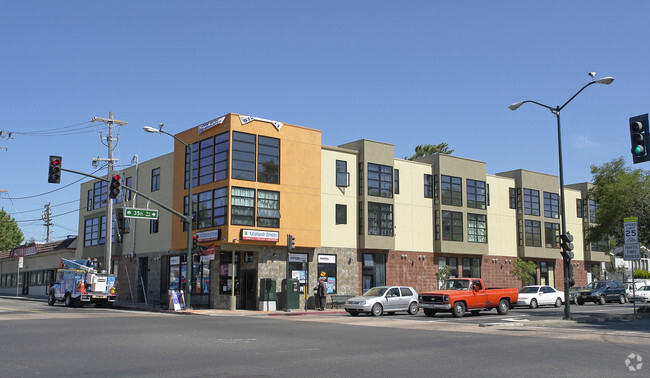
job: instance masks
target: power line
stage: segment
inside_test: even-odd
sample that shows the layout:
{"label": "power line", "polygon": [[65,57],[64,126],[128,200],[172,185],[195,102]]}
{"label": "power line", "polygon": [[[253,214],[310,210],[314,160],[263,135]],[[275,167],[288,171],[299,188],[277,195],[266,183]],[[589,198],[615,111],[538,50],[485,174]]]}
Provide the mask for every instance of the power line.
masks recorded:
{"label": "power line", "polygon": [[[53,193],[60,190],[64,189],[81,181],[85,179],[85,177],[83,177],[69,184],[50,191],[39,194],[29,196],[21,197],[0,197],[0,199],[18,200],[34,198],[37,197]],[[99,171],[103,169],[104,168],[101,168],[91,173],[92,174],[94,174]]]}

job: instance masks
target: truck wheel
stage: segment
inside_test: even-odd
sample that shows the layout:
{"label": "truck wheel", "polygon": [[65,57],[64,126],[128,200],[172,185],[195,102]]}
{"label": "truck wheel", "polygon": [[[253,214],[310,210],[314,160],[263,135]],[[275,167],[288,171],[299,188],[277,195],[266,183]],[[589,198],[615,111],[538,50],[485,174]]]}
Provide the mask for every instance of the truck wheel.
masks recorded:
{"label": "truck wheel", "polygon": [[49,295],[48,296],[48,305],[53,306],[55,304],[56,300],[56,299],[54,295],[53,291],[50,291]]}
{"label": "truck wheel", "polygon": [[72,307],[73,305],[73,300],[70,294],[68,292],[65,296],[65,306],[68,307]]}
{"label": "truck wheel", "polygon": [[532,309],[534,309],[538,307],[538,304],[536,299],[531,299],[531,301],[529,307]]}
{"label": "truck wheel", "polygon": [[620,295],[619,298],[619,304],[624,304],[625,302],[625,297],[624,295]]}
{"label": "truck wheel", "polygon": [[498,314],[501,315],[506,315],[508,312],[510,308],[510,304],[508,300],[504,299],[501,299],[498,305],[497,310]]}
{"label": "truck wheel", "polygon": [[562,304],[562,300],[561,298],[557,298],[554,305],[556,306],[554,307],[560,307]]}
{"label": "truck wheel", "polygon": [[424,314],[428,317],[434,317],[436,313],[436,311],[432,309],[424,309]]}
{"label": "truck wheel", "polygon": [[372,316],[381,316],[383,313],[383,308],[380,303],[376,303],[372,308],[371,311]]}
{"label": "truck wheel", "polygon": [[418,306],[416,302],[413,302],[409,305],[408,312],[411,315],[415,315],[417,314],[419,310]]}
{"label": "truck wheel", "polygon": [[598,302],[596,302],[600,305],[602,305],[606,304],[606,299],[605,295],[601,295],[598,299]]}
{"label": "truck wheel", "polygon": [[459,318],[464,316],[465,310],[465,306],[463,302],[455,302],[453,307],[452,309],[452,313],[454,317],[458,317]]}
{"label": "truck wheel", "polygon": [[577,297],[579,298],[576,298],[576,303],[579,305],[583,305],[584,303],[584,302],[581,298]]}

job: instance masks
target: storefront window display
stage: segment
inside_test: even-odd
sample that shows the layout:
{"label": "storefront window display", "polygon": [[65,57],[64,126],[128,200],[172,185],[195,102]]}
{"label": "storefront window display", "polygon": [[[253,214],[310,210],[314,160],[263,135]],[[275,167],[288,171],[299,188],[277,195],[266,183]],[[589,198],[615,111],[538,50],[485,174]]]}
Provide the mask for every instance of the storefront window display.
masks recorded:
{"label": "storefront window display", "polygon": [[232,252],[220,252],[220,275],[219,290],[220,294],[230,294],[232,290],[233,272],[235,276],[234,283],[235,281],[235,293],[237,296],[240,292],[240,252],[235,252],[235,259],[234,268],[233,270],[232,257]]}
{"label": "storefront window display", "polygon": [[305,293],[305,288],[307,284],[308,270],[308,254],[290,253],[289,256],[289,268],[290,274],[292,279],[298,279],[300,284],[300,288],[299,289],[301,294]]}
{"label": "storefront window display", "polygon": [[318,254],[318,278],[324,278],[327,284],[328,290],[328,294],[337,294],[337,272],[336,255],[332,255]]}

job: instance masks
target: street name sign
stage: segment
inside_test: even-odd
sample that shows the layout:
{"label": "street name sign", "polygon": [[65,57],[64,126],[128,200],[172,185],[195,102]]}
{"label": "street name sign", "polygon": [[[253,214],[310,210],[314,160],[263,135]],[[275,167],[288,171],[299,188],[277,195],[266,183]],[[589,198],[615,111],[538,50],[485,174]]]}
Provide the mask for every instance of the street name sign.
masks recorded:
{"label": "street name sign", "polygon": [[137,218],[152,219],[157,220],[158,218],[158,210],[152,209],[125,208],[124,217]]}

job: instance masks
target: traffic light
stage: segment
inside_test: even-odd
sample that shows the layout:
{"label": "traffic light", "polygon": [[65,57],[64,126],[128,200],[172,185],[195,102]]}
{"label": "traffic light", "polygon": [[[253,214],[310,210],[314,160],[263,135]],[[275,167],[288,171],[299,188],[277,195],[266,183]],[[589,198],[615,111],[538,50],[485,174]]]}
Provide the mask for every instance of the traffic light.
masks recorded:
{"label": "traffic light", "polygon": [[120,187],[121,185],[120,180],[120,176],[116,174],[115,174],[111,176],[111,181],[109,189],[109,197],[112,199],[116,199],[120,193]]}
{"label": "traffic light", "polygon": [[197,249],[198,247],[198,235],[195,235],[193,236],[192,249]]}
{"label": "traffic light", "polygon": [[287,236],[287,247],[289,251],[295,249],[295,238],[293,235],[289,234]]}
{"label": "traffic light", "polygon": [[570,234],[570,232],[568,232],[565,234],[560,235],[562,252],[561,253],[564,259],[568,261],[574,258],[574,252],[573,254],[572,250],[574,247],[572,243],[573,239],[573,235]]}
{"label": "traffic light", "polygon": [[53,183],[60,184],[61,168],[61,160],[62,160],[61,156],[49,156],[49,160],[48,183]]}
{"label": "traffic light", "polygon": [[569,286],[572,287],[575,285],[575,281],[573,271],[573,266],[569,261],[568,270]]}
{"label": "traffic light", "polygon": [[634,164],[650,160],[650,135],[648,119],[648,113],[645,114],[629,118],[629,123],[631,142],[631,150]]}

